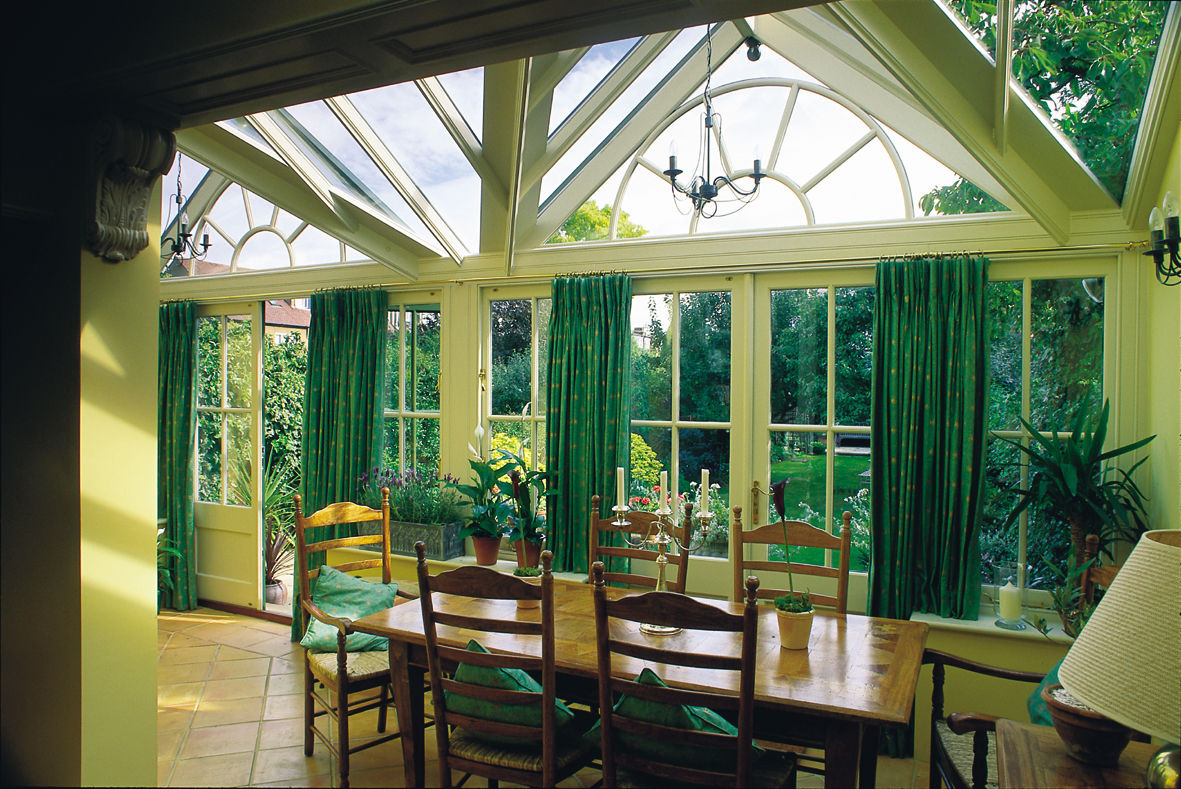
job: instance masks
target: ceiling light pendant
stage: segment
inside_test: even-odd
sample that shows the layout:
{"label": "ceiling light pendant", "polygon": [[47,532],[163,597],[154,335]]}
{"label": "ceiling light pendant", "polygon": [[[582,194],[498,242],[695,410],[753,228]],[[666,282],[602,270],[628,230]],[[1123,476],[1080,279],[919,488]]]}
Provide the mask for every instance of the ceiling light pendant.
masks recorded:
{"label": "ceiling light pendant", "polygon": [[177,225],[176,239],[166,239],[162,244],[162,257],[169,258],[166,267],[182,260],[186,257],[203,259],[211,245],[208,234],[204,234],[199,248],[192,240],[193,235],[189,230],[189,219],[187,213],[182,211],[184,197],[181,180],[181,164],[184,157],[178,153],[177,166],[177,185],[174,200],[180,215]]}
{"label": "ceiling light pendant", "polygon": [[1181,285],[1181,261],[1179,261],[1179,248],[1181,248],[1181,221],[1178,201],[1176,195],[1171,191],[1166,193],[1161,207],[1154,207],[1149,215],[1150,248],[1142,254],[1152,257],[1155,263],[1157,278],[1163,285]]}
{"label": "ceiling light pendant", "polygon": [[[682,195],[691,202],[695,212],[705,219],[718,215],[718,202],[739,202],[738,207],[721,215],[733,213],[755,198],[761,179],[765,176],[761,162],[756,152],[751,174],[734,179],[723,173],[711,178],[710,171],[712,158],[711,153],[715,127],[721,128],[721,116],[713,111],[711,89],[712,65],[712,28],[707,28],[707,72],[703,94],[704,112],[704,122],[699,152],[698,169],[693,173],[687,186],[680,184],[676,178],[684,172],[677,168],[677,157],[674,149],[670,150],[669,167],[663,174],[668,177],[673,190],[674,199],[680,200]],[[753,178],[753,184],[745,190],[735,182],[743,177]],[[724,188],[732,193],[732,197],[722,198]],[[757,51],[757,42],[752,51]]]}

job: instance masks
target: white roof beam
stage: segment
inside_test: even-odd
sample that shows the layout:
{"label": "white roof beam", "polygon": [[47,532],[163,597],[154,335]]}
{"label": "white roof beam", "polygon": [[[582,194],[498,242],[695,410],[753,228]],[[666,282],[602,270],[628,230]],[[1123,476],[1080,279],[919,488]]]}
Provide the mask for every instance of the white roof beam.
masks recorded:
{"label": "white roof beam", "polygon": [[[191,216],[201,217],[206,214],[231,180],[215,170],[209,169],[174,217],[169,222],[167,226],[162,228],[162,236],[174,236],[182,213],[187,213]],[[195,225],[190,225],[191,232]]]}
{"label": "white roof beam", "polygon": [[333,206],[332,188],[327,179],[323,177],[318,168],[299,148],[288,136],[269,113],[261,113],[245,116],[248,122],[263,138],[281,158],[311,189],[328,206]]}
{"label": "white roof beam", "polygon": [[[667,79],[658,84],[556,190],[539,213],[537,225],[524,240],[523,247],[530,248],[542,245],[573,212],[626,161],[631,157],[650,132],[687,99],[704,79],[706,67],[706,46],[704,36],[671,72]],[[722,63],[741,45],[743,38],[732,24],[723,24],[712,33],[716,62]]]}
{"label": "white roof beam", "polygon": [[177,131],[178,148],[223,174],[232,174],[233,181],[277,206],[358,250],[409,281],[416,281],[419,275],[418,258],[437,258],[437,253],[403,230],[371,212],[350,204],[344,199],[334,199],[331,206],[325,204],[322,197],[308,186],[301,176],[283,163],[263,153],[241,137],[219,126],[210,125]]}
{"label": "white roof beam", "polygon": [[530,90],[529,77],[533,59],[527,58],[517,62],[517,72],[516,89],[512,98],[513,105],[519,108],[514,118],[515,122],[513,131],[516,144],[512,152],[511,173],[507,203],[505,235],[505,276],[511,276],[516,248],[517,225],[521,202],[523,162],[525,154],[526,125],[530,109],[529,94]]}
{"label": "white roof beam", "polygon": [[1012,46],[1012,29],[1014,9],[1013,0],[997,0],[996,10],[997,16],[997,24],[995,68],[994,138],[999,153],[1003,155],[1006,150],[1011,76],[1013,55]]}
{"label": "white roof beam", "polygon": [[680,31],[671,31],[663,34],[647,36],[632,49],[550,135],[544,156],[534,163],[522,181],[527,187],[539,183],[542,177],[579,138],[607,111],[612,104],[677,36]]}
{"label": "white roof beam", "polygon": [[[1059,244],[1068,242],[1072,209],[1113,207],[1110,197],[1065,141],[1048,128],[1048,122],[1023,102],[1012,110],[1025,113],[1019,147],[1011,144],[1003,155],[994,142],[989,104],[992,93],[986,85],[993,75],[993,66],[984,52],[962,32],[962,26],[948,16],[951,12],[939,4],[855,3],[829,6],[903,85],[1002,183],[1013,197]],[[944,46],[935,50],[925,44],[938,39]]]}
{"label": "white roof beam", "polygon": [[591,48],[587,46],[557,53],[551,65],[532,79],[530,91],[531,95],[530,111],[542,97],[552,92],[562,80],[581,60]]}
{"label": "white roof beam", "polygon": [[415,81],[416,85],[461,151],[483,182],[488,183],[495,187],[490,194],[504,193],[505,189],[484,155],[482,145],[461,112],[436,77],[429,77]]}
{"label": "white roof beam", "polygon": [[409,174],[400,164],[372,127],[347,97],[328,98],[324,102],[365,151],[386,178],[390,181],[446,252],[457,264],[462,262],[465,252],[464,244],[426,196],[417,186]]}

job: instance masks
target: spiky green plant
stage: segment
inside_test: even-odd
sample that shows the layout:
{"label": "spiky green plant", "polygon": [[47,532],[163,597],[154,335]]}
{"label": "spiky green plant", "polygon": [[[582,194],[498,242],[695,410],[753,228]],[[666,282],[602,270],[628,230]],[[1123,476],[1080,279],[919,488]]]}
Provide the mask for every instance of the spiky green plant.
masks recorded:
{"label": "spiky green plant", "polygon": [[1004,525],[1008,526],[1032,505],[1069,525],[1076,566],[1082,566],[1085,560],[1085,539],[1088,534],[1097,534],[1104,546],[1115,538],[1133,541],[1146,529],[1144,495],[1133,479],[1133,474],[1147,458],[1142,458],[1126,471],[1106,461],[1138,450],[1153,440],[1153,436],[1104,452],[1110,404],[1106,401],[1096,419],[1083,404],[1077,409],[1070,433],[1061,435],[1055,430],[1050,437],[1043,436],[1024,419],[1019,420],[1032,439],[1029,447],[1020,441],[996,436],[1001,440],[1013,445],[1026,456],[1029,466],[1028,487],[1014,489],[1018,498]]}

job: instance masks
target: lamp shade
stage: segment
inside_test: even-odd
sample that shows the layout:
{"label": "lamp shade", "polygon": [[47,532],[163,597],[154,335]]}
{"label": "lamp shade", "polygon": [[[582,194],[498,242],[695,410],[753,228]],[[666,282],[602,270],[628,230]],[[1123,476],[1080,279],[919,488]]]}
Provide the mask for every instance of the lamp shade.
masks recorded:
{"label": "lamp shade", "polygon": [[1144,533],[1065,657],[1059,671],[1061,683],[1067,691],[1093,709],[1119,723],[1173,744],[1181,741],[1181,530],[1158,530]]}

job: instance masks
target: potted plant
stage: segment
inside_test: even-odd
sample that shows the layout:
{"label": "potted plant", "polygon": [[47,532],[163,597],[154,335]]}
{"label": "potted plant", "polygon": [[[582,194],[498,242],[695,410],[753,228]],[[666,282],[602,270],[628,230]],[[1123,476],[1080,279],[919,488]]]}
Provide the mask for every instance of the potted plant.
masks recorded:
{"label": "potted plant", "polygon": [[785,560],[787,568],[789,590],[787,594],[774,600],[777,613],[781,649],[807,649],[814,613],[809,591],[799,592],[794,590],[785,517],[785,489],[788,479],[771,485],[773,505],[783,526]]}
{"label": "potted plant", "polygon": [[1015,488],[1018,498],[1004,525],[1011,525],[1023,511],[1034,505],[1051,517],[1058,518],[1068,523],[1076,568],[1085,564],[1085,535],[1098,533],[1102,546],[1117,538],[1134,542],[1145,529],[1144,496],[1131,476],[1146,458],[1137,462],[1127,471],[1106,465],[1106,461],[1137,450],[1153,440],[1153,436],[1104,452],[1110,404],[1105,401],[1098,418],[1092,418],[1084,404],[1079,407],[1074,418],[1071,432],[1061,436],[1055,431],[1050,438],[1043,436],[1021,417],[1020,422],[1032,439],[1029,447],[1018,441],[996,436],[1015,447],[1027,457],[1029,465],[1028,488]]}
{"label": "potted plant", "polygon": [[457,498],[451,484],[459,481],[448,473],[441,479],[434,473],[411,468],[401,471],[391,468],[375,466],[358,480],[361,486],[360,503],[373,508],[381,508],[381,488],[389,488],[390,525],[390,553],[414,557],[414,544],[421,540],[426,546],[426,554],[428,559],[447,560],[462,555],[464,551],[461,519]]}
{"label": "potted plant", "polygon": [[494,460],[468,459],[475,478],[471,484],[451,480],[446,484],[467,498],[470,510],[460,536],[472,537],[478,565],[492,565],[496,563],[501,538],[506,530],[506,526],[512,507],[509,501],[511,490],[510,484],[501,480],[510,462],[498,463]]}
{"label": "potted plant", "polygon": [[158,589],[158,612],[165,595],[175,589],[171,569],[171,561],[175,559],[179,560],[183,558],[181,552],[174,546],[168,538],[164,536],[166,520],[160,518],[157,534],[157,567]]}
{"label": "potted plant", "polygon": [[[1074,558],[1070,556],[1067,561],[1067,569],[1064,574],[1047,557],[1046,564],[1058,576],[1060,583],[1051,590],[1051,607],[1058,613],[1064,633],[1071,638],[1076,638],[1096,607],[1096,603],[1084,601],[1081,580],[1082,573],[1093,563],[1094,559],[1089,560],[1081,566],[1076,565]],[[1049,636],[1049,627],[1044,618],[1036,618],[1033,626],[1045,635]]]}
{"label": "potted plant", "polygon": [[264,476],[263,500],[262,505],[264,525],[264,548],[263,561],[266,603],[282,605],[288,602],[289,592],[284,579],[293,570],[295,551],[294,516],[291,497],[292,491],[288,474],[281,467],[268,464]]}
{"label": "potted plant", "polygon": [[[519,566],[513,570],[513,575],[517,577],[528,578],[536,578],[542,576],[542,568],[535,566]],[[522,599],[516,600],[518,609],[527,609],[538,608],[540,605],[540,600]]]}
{"label": "potted plant", "polygon": [[539,565],[541,551],[546,540],[546,519],[539,506],[552,491],[547,491],[548,475],[545,471],[530,471],[522,458],[506,450],[500,450],[509,460],[513,467],[509,474],[512,512],[510,519],[509,539],[516,551],[519,568],[531,568]]}

